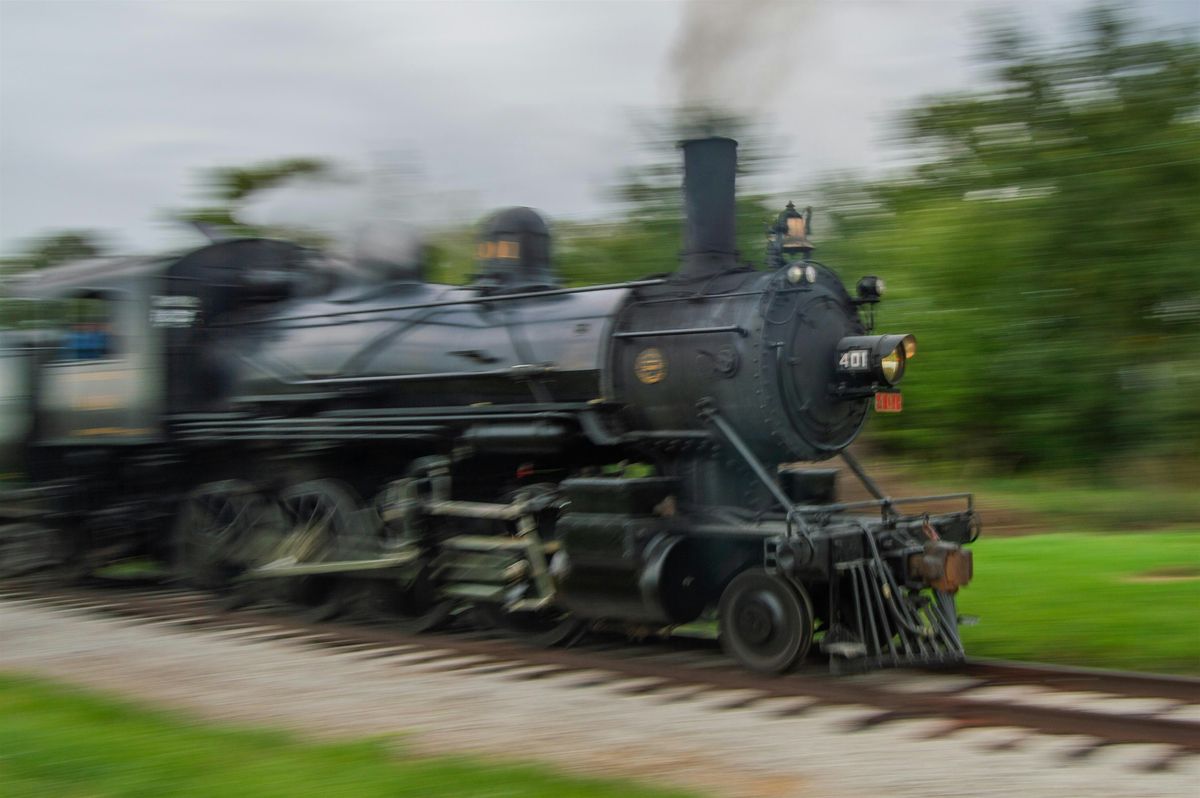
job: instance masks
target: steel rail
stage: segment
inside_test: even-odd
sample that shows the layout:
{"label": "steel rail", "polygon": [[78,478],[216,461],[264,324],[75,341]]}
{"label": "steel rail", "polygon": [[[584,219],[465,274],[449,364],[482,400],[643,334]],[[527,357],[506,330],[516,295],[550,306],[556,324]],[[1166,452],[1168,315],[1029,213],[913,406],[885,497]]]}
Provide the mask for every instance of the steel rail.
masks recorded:
{"label": "steel rail", "polygon": [[[969,688],[914,692],[809,671],[783,678],[765,677],[713,659],[715,653],[695,646],[687,651],[696,656],[696,667],[680,666],[677,639],[674,653],[663,654],[673,641],[640,652],[623,645],[607,652],[603,645],[566,649],[534,648],[515,641],[458,633],[410,635],[385,627],[311,622],[269,609],[228,611],[206,593],[185,596],[185,609],[157,600],[154,595],[129,596],[118,590],[89,588],[28,589],[11,582],[0,585],[0,600],[16,599],[138,620],[157,620],[197,629],[242,627],[249,621],[279,630],[275,637],[289,637],[321,647],[392,648],[399,644],[430,648],[429,663],[472,655],[487,660],[483,665],[499,668],[548,667],[530,679],[561,672],[598,671],[598,683],[632,678],[658,681],[629,688],[629,692],[646,692],[683,686],[756,693],[725,706],[735,708],[774,698],[809,698],[820,704],[856,706],[876,711],[850,724],[850,730],[916,718],[948,720],[947,735],[961,728],[985,726],[1017,727],[1047,734],[1079,736],[1096,741],[1082,744],[1078,755],[1109,744],[1161,744],[1176,749],[1160,762],[1165,768],[1176,755],[1200,753],[1200,722],[1133,712],[1126,714],[1060,706],[972,699]],[[952,673],[983,678],[986,685],[1005,678],[1021,684],[1060,685],[1073,689],[1103,684],[1117,698],[1136,696],[1190,701],[1200,693],[1200,679],[974,660]],[[803,714],[808,707],[780,708],[783,715]],[[447,670],[468,670],[481,664],[448,666]]]}
{"label": "steel rail", "polygon": [[992,684],[1038,684],[1059,689],[1093,692],[1117,693],[1123,696],[1153,698],[1168,698],[1192,704],[1200,704],[1200,679],[1187,676],[1065,666],[1047,663],[1030,663],[1002,660],[968,658],[967,662],[959,668],[958,672]]}

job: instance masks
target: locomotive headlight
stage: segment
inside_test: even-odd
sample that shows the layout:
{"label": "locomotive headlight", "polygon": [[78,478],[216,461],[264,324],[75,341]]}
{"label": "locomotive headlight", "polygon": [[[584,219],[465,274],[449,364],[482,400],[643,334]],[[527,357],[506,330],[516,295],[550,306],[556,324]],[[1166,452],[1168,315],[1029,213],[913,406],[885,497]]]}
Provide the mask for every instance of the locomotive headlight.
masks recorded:
{"label": "locomotive headlight", "polygon": [[903,335],[890,335],[880,336],[880,344],[878,349],[881,353],[879,364],[880,370],[883,377],[889,385],[895,385],[903,376],[907,361],[915,355],[916,347],[916,338],[910,334]]}
{"label": "locomotive headlight", "polygon": [[907,361],[916,353],[916,338],[909,334],[875,336],[852,336],[841,339],[838,344],[834,392],[844,396],[851,397],[868,395],[882,388],[889,388],[900,382],[904,374]]}
{"label": "locomotive headlight", "polygon": [[905,359],[901,347],[897,347],[881,358],[880,363],[882,374],[889,384],[895,384],[903,374]]}

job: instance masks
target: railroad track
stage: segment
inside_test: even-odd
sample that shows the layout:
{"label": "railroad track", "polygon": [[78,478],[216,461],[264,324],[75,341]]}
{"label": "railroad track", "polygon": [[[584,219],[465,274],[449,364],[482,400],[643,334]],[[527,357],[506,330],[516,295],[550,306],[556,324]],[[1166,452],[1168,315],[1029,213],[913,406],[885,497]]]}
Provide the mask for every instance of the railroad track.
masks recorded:
{"label": "railroad track", "polygon": [[272,607],[228,611],[214,596],[190,590],[144,584],[116,589],[97,587],[49,587],[29,582],[0,583],[0,602],[20,602],[48,608],[117,617],[256,640],[288,640],[320,648],[343,650],[364,658],[392,658],[449,672],[476,673],[512,672],[515,678],[532,680],[575,672],[587,672],[577,686],[609,685],[619,693],[668,695],[668,700],[684,700],[709,693],[731,696],[721,708],[740,708],[760,703],[778,706],[779,717],[799,716],[818,706],[851,706],[870,709],[857,715],[850,728],[867,728],[902,720],[941,719],[936,736],[952,735],[960,730],[984,727],[1011,727],[1052,735],[1069,735],[1081,741],[1069,756],[1079,760],[1106,746],[1122,744],[1156,744],[1165,752],[1145,766],[1147,770],[1169,769],[1182,758],[1200,754],[1200,679],[991,661],[974,661],[949,671],[894,670],[849,677],[829,677],[820,663],[785,677],[765,677],[745,671],[723,655],[714,640],[688,638],[632,644],[624,638],[598,636],[568,649],[542,649],[480,630],[409,636],[380,624],[311,623]]}

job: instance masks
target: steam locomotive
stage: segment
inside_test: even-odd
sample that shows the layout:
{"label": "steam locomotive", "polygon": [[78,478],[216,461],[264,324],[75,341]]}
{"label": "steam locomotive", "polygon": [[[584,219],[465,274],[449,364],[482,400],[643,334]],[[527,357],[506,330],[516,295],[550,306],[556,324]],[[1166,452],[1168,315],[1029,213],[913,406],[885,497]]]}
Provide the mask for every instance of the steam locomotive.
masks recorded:
{"label": "steam locomotive", "polygon": [[[873,407],[893,409],[916,339],[871,331],[883,281],[863,277],[852,297],[834,272],[811,259],[807,217],[789,205],[772,229],[768,269],[741,265],[734,249],[735,141],[710,137],[684,142],[685,246],[677,269],[663,277],[577,288],[562,287],[551,265],[549,231],[538,213],[524,207],[497,212],[482,225],[474,281],[462,287],[426,283],[419,266],[361,251],[350,270],[311,248],[268,239],[226,239],[181,256],[81,262],[29,275],[8,286],[9,297],[96,309],[88,322],[54,336],[29,336],[0,349],[0,470],[23,470],[27,485],[8,494],[9,524],[0,529],[0,567],[13,572],[42,563],[79,575],[125,558],[155,557],[188,581],[227,595],[231,603],[285,599],[317,617],[364,611],[419,631],[471,618],[550,644],[566,643],[597,626],[643,634],[714,620],[725,650],[752,670],[781,673],[807,656],[815,640],[835,669],[955,662],[963,657],[954,595],[973,574],[969,544],[980,530],[969,494],[901,499],[886,496],[847,451]],[[839,502],[834,471],[820,463],[838,454],[874,499]],[[921,509],[951,501],[963,506],[930,514]],[[41,508],[20,520],[18,507]]]}

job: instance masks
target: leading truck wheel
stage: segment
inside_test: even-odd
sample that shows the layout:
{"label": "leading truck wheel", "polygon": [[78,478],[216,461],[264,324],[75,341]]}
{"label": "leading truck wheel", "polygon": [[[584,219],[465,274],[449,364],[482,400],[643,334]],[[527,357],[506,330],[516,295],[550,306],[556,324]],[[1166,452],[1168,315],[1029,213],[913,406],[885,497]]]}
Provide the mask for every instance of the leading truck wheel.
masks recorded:
{"label": "leading truck wheel", "polygon": [[731,581],[722,594],[719,604],[719,635],[724,650],[751,670],[764,673],[784,673],[807,654],[813,638],[813,615],[809,598],[800,587],[760,569],[753,569],[740,574]]}

